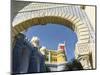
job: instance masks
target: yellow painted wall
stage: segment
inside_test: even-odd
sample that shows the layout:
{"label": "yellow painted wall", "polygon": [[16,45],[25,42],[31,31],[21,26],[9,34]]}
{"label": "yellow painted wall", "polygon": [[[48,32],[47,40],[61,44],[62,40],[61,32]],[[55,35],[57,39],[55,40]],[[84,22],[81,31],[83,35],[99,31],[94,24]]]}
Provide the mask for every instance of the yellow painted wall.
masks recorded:
{"label": "yellow painted wall", "polygon": [[[66,56],[65,56],[65,52],[61,50],[57,50],[55,51],[55,50],[51,50],[47,52],[50,52],[50,55],[51,57],[50,57],[51,60],[50,63],[62,63],[62,62],[66,62]],[[48,54],[48,53],[47,53]],[[48,55],[47,56],[48,56]],[[48,61],[47,61],[48,62]]]}

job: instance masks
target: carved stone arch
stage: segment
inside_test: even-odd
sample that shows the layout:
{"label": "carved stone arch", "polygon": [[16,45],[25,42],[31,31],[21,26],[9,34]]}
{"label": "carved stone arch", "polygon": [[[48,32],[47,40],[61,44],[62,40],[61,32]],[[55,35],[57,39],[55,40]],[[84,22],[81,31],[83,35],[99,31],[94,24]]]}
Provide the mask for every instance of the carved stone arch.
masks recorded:
{"label": "carved stone arch", "polygon": [[84,23],[78,18],[74,16],[68,15],[62,18],[63,17],[57,16],[51,16],[53,15],[49,16],[41,17],[29,19],[16,25],[12,28],[14,36],[16,36],[17,33],[18,35],[18,33],[23,31],[32,26],[40,24],[45,24],[50,23],[61,24],[67,27],[68,27],[74,31],[75,31],[78,37],[78,42],[80,43],[89,42],[89,31],[86,25],[84,25]]}
{"label": "carved stone arch", "polygon": [[[75,55],[77,59],[79,58],[83,58],[83,55],[88,54],[91,52],[90,45],[90,39],[91,41],[90,36],[91,38],[89,28],[87,24],[78,16],[77,15],[76,13],[72,12],[72,8],[68,8],[68,10],[70,12],[62,12],[64,11],[62,10],[67,10],[67,9],[63,9],[63,7],[62,5],[60,8],[59,6],[59,10],[61,9],[62,11],[58,11],[55,7],[50,9],[49,8],[47,9],[48,8],[44,9],[42,8],[41,10],[37,9],[38,10],[27,11],[24,7],[22,10],[24,11],[19,11],[19,12],[15,17],[13,20],[12,25],[12,37],[14,37],[19,33],[29,28],[29,27],[41,24],[42,25],[46,25],[48,23],[54,23],[63,25],[70,28],[71,29],[76,32],[78,40],[75,49],[76,47],[75,51]],[[64,6],[64,7],[68,7],[66,6]],[[77,7],[78,9],[80,8],[78,7]],[[80,11],[81,13],[81,8]],[[89,68],[90,70],[90,65]]]}

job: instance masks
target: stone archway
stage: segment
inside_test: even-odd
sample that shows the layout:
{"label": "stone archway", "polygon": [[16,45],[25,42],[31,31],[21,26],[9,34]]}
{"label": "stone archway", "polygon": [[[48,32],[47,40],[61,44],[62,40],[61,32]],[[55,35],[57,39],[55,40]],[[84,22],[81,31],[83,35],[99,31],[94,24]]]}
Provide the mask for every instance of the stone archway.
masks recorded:
{"label": "stone archway", "polygon": [[[89,18],[84,14],[86,14],[83,9],[82,9],[78,6],[63,5],[55,4],[57,5],[51,4],[49,4],[37,3],[36,7],[34,3],[31,3],[25,7],[21,10],[19,12],[15,17],[12,22],[12,37],[14,37],[19,33],[23,31],[32,26],[38,25],[39,24],[44,25],[48,23],[52,23],[61,24],[70,28],[74,31],[76,32],[78,39],[78,41],[76,45],[75,54],[76,58],[79,59],[81,58],[83,61],[83,59],[87,60],[89,60],[89,54],[91,54],[94,49],[93,47],[93,49],[91,48],[94,43],[90,43],[95,39],[91,38],[93,37],[91,30],[91,29],[87,20],[85,20]],[[91,64],[90,61],[88,66],[88,64],[84,65],[87,66],[86,68],[83,66],[84,69],[91,69],[92,67],[96,68],[92,65],[89,65]],[[84,56],[87,56],[87,58],[85,59]],[[43,6],[44,7],[39,7],[39,6]],[[33,5],[33,9],[32,7]],[[84,64],[83,62],[82,64]]]}

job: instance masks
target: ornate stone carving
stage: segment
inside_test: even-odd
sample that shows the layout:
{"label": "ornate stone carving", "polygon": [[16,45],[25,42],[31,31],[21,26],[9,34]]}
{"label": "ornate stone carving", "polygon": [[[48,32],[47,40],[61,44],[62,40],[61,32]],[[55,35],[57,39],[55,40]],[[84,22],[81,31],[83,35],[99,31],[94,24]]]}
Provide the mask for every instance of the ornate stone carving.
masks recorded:
{"label": "ornate stone carving", "polygon": [[90,50],[89,45],[88,43],[81,43],[83,44],[79,44],[77,45],[78,49],[78,54],[81,55],[85,54],[89,54]]}
{"label": "ornate stone carving", "polygon": [[89,56],[90,55],[84,55],[82,56],[81,56],[78,58],[81,63],[83,67],[83,69],[91,69],[92,68],[90,63]]}

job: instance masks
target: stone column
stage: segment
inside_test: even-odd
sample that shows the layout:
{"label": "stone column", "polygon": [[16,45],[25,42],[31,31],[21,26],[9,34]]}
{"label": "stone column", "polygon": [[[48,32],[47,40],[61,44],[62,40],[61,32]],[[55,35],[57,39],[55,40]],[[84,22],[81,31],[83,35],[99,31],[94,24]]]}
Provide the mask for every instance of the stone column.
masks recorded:
{"label": "stone column", "polygon": [[48,60],[49,58],[49,64],[51,61],[51,53],[49,51]]}
{"label": "stone column", "polygon": [[93,58],[94,57],[89,56],[92,54],[90,43],[77,43],[76,46],[75,55],[77,60],[78,59],[80,61],[83,67],[83,69],[92,69],[93,65],[92,67],[93,62],[91,62]]}

